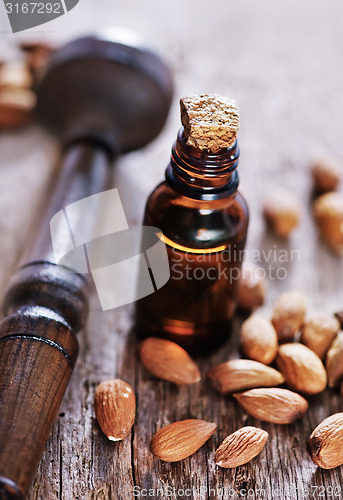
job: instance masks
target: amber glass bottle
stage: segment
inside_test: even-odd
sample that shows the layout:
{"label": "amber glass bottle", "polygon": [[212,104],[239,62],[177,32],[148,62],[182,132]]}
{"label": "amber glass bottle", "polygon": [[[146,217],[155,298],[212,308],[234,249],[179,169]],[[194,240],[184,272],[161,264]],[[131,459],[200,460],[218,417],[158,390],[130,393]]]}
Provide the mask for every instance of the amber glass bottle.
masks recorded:
{"label": "amber glass bottle", "polygon": [[[235,309],[239,275],[248,226],[248,210],[246,202],[238,191],[238,174],[236,170],[240,151],[234,136],[234,144],[214,151],[192,145],[190,128],[183,118],[185,128],[181,129],[172,150],[171,159],[166,171],[166,180],[155,189],[147,201],[143,225],[157,227],[161,230],[167,249],[170,268],[170,279],[165,285],[153,294],[138,301],[136,305],[136,322],[139,332],[145,335],[162,336],[178,343],[189,350],[207,350],[218,346],[229,336],[232,319]],[[212,150],[217,148],[212,140]],[[186,128],[188,137],[184,136]]]}

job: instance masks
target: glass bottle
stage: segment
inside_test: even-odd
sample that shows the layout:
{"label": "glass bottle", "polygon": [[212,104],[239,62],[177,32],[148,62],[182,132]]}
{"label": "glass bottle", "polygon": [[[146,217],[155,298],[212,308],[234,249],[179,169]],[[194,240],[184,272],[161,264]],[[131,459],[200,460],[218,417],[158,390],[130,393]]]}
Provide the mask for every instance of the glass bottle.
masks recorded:
{"label": "glass bottle", "polygon": [[215,152],[192,145],[185,135],[186,126],[179,131],[166,172],[166,178],[152,193],[147,201],[143,225],[158,227],[167,249],[170,268],[170,279],[163,287],[136,303],[136,325],[139,333],[143,335],[160,336],[174,341],[191,351],[206,351],[217,347],[228,338],[235,309],[241,265],[243,257],[249,218],[247,203],[237,190],[239,181],[237,172],[239,149],[236,139],[230,147],[222,148]]}

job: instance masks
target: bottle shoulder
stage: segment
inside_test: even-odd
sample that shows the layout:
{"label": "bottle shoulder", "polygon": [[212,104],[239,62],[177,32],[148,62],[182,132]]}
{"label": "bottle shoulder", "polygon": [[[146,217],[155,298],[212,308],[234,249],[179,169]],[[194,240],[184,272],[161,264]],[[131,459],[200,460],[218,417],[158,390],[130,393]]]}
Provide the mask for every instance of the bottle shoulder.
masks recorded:
{"label": "bottle shoulder", "polygon": [[246,235],[249,218],[248,206],[242,194],[238,191],[225,198],[210,200],[198,200],[179,194],[164,181],[152,192],[147,202],[144,220],[144,224],[158,227],[164,235],[176,242],[184,244],[190,243],[199,248],[207,248],[211,246],[226,243],[230,241],[241,241]]}

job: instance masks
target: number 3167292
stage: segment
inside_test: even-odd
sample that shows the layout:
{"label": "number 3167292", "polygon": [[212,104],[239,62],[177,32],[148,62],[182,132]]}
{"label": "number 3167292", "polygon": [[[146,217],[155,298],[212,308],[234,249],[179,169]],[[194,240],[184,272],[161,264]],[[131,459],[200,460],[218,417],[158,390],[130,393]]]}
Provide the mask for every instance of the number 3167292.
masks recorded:
{"label": "number 3167292", "polygon": [[61,7],[61,3],[37,3],[33,2],[27,3],[9,3],[9,2],[4,5],[8,14],[16,13],[18,14],[20,13],[25,14],[29,13],[31,14],[35,13],[40,14],[62,14]]}

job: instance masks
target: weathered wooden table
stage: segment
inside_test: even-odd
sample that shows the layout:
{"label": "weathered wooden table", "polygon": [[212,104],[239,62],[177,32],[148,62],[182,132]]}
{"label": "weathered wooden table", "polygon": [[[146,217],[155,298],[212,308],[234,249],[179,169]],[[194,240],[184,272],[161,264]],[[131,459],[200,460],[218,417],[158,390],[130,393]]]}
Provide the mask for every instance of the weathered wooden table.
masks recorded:
{"label": "weathered wooden table", "polygon": [[[167,127],[161,136],[143,151],[130,154],[117,163],[113,181],[119,190],[128,220],[133,224],[140,223],[146,196],[162,178],[179,124],[177,99],[180,95],[202,92],[216,92],[236,97],[241,110],[240,161],[241,189],[249,201],[251,216],[248,250],[273,250],[271,257],[262,256],[261,267],[272,267],[265,313],[269,314],[278,293],[296,287],[306,293],[309,315],[315,311],[331,312],[343,308],[343,260],[332,255],[318,240],[311,213],[311,185],[308,166],[313,155],[331,153],[343,159],[343,65],[343,4],[338,0],[325,4],[317,0],[274,2],[270,0],[238,2],[173,1],[168,4],[156,0],[124,2],[83,0],[70,14],[50,24],[48,29],[69,38],[79,30],[80,23],[89,31],[107,25],[109,11],[114,22],[136,29],[171,63],[175,73],[176,97]],[[329,414],[343,410],[342,398],[335,389],[310,398],[310,409],[303,420],[294,425],[278,426],[259,422],[246,415],[233,399],[216,395],[204,381],[193,387],[178,388],[168,383],[156,380],[145,371],[137,360],[137,345],[133,330],[133,307],[129,306],[103,313],[94,299],[87,329],[79,335],[81,353],[28,498],[33,499],[100,499],[163,498],[225,498],[274,499],[343,498],[342,469],[327,471],[317,468],[308,457],[305,442],[312,429]],[[0,290],[3,291],[30,230],[30,225],[37,217],[57,159],[57,148],[54,140],[36,126],[13,134],[1,134],[0,139]],[[137,399],[137,417],[131,436],[119,443],[108,442],[97,425],[92,404],[95,386],[103,379],[121,377],[135,388]],[[150,438],[157,429],[177,419],[200,418],[218,423],[218,431],[198,453],[180,463],[167,464],[154,459],[149,450]],[[288,242],[276,240],[265,231],[261,215],[261,206],[265,193],[280,185],[291,189],[303,204],[303,223]],[[249,464],[232,470],[217,469],[213,461],[214,449],[225,436],[245,424],[261,426],[271,434],[263,452]],[[237,356],[236,345],[241,318],[237,317],[232,341],[209,358],[199,360],[203,375],[215,363]],[[273,256],[285,248],[294,262],[276,263]],[[287,279],[275,279],[276,268],[286,268]],[[10,43],[13,39],[3,34],[1,42]]]}

